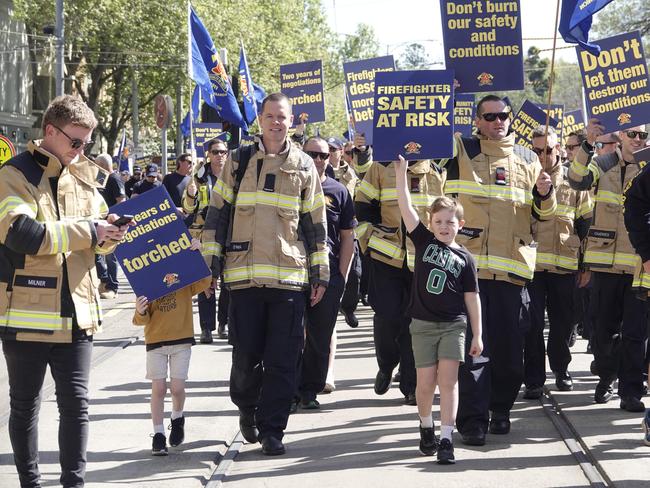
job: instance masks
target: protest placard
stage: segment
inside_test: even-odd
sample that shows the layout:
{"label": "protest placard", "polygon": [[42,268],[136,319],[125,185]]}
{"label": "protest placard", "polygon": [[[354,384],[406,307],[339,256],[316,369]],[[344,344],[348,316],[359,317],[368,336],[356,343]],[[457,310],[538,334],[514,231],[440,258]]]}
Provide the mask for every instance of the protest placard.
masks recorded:
{"label": "protest placard", "polygon": [[378,72],[375,77],[374,134],[373,154],[376,161],[394,161],[400,153],[408,160],[415,160],[452,157],[453,153],[454,112],[453,70],[420,70],[412,71]]}
{"label": "protest placard", "polygon": [[395,70],[393,55],[345,63],[343,65],[346,88],[355,132],[364,135],[368,144],[373,144],[373,114],[375,87],[375,73],[380,72],[390,72]]}
{"label": "protest placard", "polygon": [[638,30],[593,42],[601,47],[601,54],[597,57],[578,47],[577,51],[585,92],[588,118],[597,118],[605,128],[605,132],[613,132],[650,122],[650,92],[648,88],[648,73],[641,38]]}
{"label": "protest placard", "polygon": [[[525,100],[512,122],[512,128],[516,135],[515,143],[528,148],[532,148],[532,133],[538,126],[546,124],[546,113],[531,101]],[[548,124],[555,129],[559,122],[551,117]]]}
{"label": "protest placard", "polygon": [[523,90],[524,84],[520,2],[508,0],[448,0],[440,2],[443,29],[446,69],[454,69],[459,85],[457,92],[473,92],[516,90]]}
{"label": "protest placard", "polygon": [[650,147],[646,147],[633,153],[634,159],[637,163],[645,162],[646,163],[650,162]]}
{"label": "protest placard", "polygon": [[216,123],[198,123],[193,125],[195,148],[197,157],[201,158],[205,158],[205,143],[221,135],[222,133],[222,124]]}
{"label": "protest placard", "polygon": [[284,65],[280,66],[280,82],[281,92],[291,99],[294,118],[294,126],[302,121],[310,123],[325,121],[325,115],[324,94],[322,60],[311,61]]}
{"label": "protest placard", "polygon": [[461,94],[455,94],[454,121],[454,128],[455,132],[459,132],[466,137],[471,137],[473,129],[473,124],[476,112],[475,101],[475,96],[472,94]]}
{"label": "protest placard", "polygon": [[583,111],[580,109],[564,113],[563,122],[563,138],[562,145],[565,146],[570,133],[585,130],[586,125],[585,123]]}
{"label": "protest placard", "polygon": [[190,251],[191,237],[164,185],[144,193],[133,199],[128,200],[111,207],[111,212],[120,215],[133,215],[136,225],[130,227],[123,240],[116,248],[115,254],[136,296],[145,296],[151,301],[196,282],[210,274],[200,251]]}

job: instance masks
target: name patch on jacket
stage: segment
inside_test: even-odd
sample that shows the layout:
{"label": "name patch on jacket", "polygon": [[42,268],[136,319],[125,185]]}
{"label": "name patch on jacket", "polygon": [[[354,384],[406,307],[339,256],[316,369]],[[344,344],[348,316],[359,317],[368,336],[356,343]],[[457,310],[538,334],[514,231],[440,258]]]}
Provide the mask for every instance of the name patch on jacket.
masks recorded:
{"label": "name patch on jacket", "polygon": [[249,242],[233,242],[227,247],[227,251],[237,252],[244,251],[248,250],[249,246]]}
{"label": "name patch on jacket", "polygon": [[55,277],[29,276],[25,275],[16,275],[14,281],[14,286],[27,287],[45,289],[55,289],[57,286],[57,278]]}
{"label": "name patch on jacket", "polygon": [[593,237],[605,239],[615,239],[616,235],[616,231],[608,231],[606,230],[594,229],[593,228],[589,230],[588,236]]}
{"label": "name patch on jacket", "polygon": [[464,227],[460,229],[459,228],[458,234],[461,235],[465,236],[471,239],[479,237],[483,229],[477,228]]}

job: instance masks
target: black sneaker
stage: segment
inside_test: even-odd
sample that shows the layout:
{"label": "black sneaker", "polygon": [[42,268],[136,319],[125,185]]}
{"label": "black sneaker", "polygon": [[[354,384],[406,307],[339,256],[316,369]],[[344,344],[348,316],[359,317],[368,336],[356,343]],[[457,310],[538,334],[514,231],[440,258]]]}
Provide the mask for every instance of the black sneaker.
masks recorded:
{"label": "black sneaker", "polygon": [[205,329],[201,331],[200,343],[203,344],[212,344],[213,340],[212,331]]}
{"label": "black sneaker", "polygon": [[455,464],[454,450],[453,445],[449,439],[443,438],[440,442],[437,453],[437,464]]}
{"label": "black sneaker", "polygon": [[170,446],[175,447],[180,445],[184,440],[184,426],[185,420],[184,416],[179,417],[179,418],[171,420],[170,430],[169,441]]}
{"label": "black sneaker", "polygon": [[420,424],[419,428],[420,436],[419,451],[425,456],[433,456],[438,449],[439,441],[438,437],[435,435],[433,427],[429,428],[425,428]]}
{"label": "black sneaker", "polygon": [[357,328],[359,324],[358,318],[356,316],[353,311],[342,311],[344,316],[345,320],[349,327],[353,328]]}
{"label": "black sneaker", "polygon": [[156,433],[153,437],[152,446],[152,456],[168,456],[168,450],[166,444],[166,438],[164,434],[160,433]]}

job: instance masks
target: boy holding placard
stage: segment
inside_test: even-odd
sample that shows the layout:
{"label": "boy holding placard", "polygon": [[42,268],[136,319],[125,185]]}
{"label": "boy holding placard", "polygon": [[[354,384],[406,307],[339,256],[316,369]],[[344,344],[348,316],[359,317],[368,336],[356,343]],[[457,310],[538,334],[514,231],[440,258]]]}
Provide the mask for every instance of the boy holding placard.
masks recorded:
{"label": "boy holding placard", "polygon": [[[136,312],[133,318],[133,324],[145,326],[145,341],[147,353],[146,378],[152,380],[151,412],[154,429],[152,445],[152,456],[164,456],[168,454],[167,445],[163,422],[164,412],[164,400],[167,389],[167,371],[169,366],[171,382],[172,408],[169,443],[174,448],[184,441],[184,420],[183,410],[185,398],[185,381],[188,375],[191,346],[195,344],[192,311],[192,297],[199,293],[210,293],[211,276],[208,276],[188,286],[164,296],[149,303],[145,296],[138,296],[136,302]],[[194,251],[199,250],[201,246],[200,241],[194,237],[190,249]]]}

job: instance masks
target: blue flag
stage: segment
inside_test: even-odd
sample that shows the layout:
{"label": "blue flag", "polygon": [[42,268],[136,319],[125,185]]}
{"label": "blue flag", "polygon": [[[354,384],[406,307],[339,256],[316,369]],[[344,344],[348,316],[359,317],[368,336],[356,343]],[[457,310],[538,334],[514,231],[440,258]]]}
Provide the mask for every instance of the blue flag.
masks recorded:
{"label": "blue flag", "polygon": [[240,54],[239,69],[240,81],[244,110],[244,116],[246,121],[249,125],[253,123],[257,117],[257,105],[255,101],[253,83],[247,61],[243,43],[241,43]]}
{"label": "blue flag", "polygon": [[590,29],[592,24],[592,16],[613,0],[594,0],[589,2],[582,0],[563,0],[560,23],[558,29],[564,40],[569,43],[576,43],[593,55],[598,56],[600,52],[600,47],[589,42],[588,38]]}
{"label": "blue flag", "polygon": [[190,137],[190,115],[192,118],[192,123],[196,122],[199,118],[200,102],[200,89],[199,85],[196,85],[193,94],[192,98],[191,109],[186,115],[180,126],[181,131],[184,137]]}
{"label": "blue flag", "polygon": [[191,35],[191,57],[189,65],[190,77],[200,86],[201,94],[205,102],[216,110],[221,118],[247,130],[247,125],[242,115],[224,66],[219,56],[216,48],[208,32],[194,10],[190,6],[189,15],[189,28]]}
{"label": "blue flag", "polygon": [[261,112],[262,108],[262,103],[263,101],[266,97],[266,91],[260,86],[254,83],[252,84],[254,91],[254,97],[257,109],[257,113],[259,114]]}

